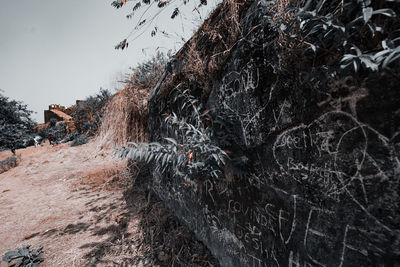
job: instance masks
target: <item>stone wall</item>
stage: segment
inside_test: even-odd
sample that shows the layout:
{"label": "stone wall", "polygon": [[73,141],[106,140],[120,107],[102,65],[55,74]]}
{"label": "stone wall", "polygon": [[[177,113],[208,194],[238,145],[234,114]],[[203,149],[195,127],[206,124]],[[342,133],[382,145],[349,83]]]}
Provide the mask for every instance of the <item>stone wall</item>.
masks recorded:
{"label": "stone wall", "polygon": [[[330,84],[324,88],[311,88],[299,83],[294,71],[282,73],[276,34],[271,29],[265,16],[268,2],[258,0],[248,10],[241,22],[244,38],[232,49],[231,54],[213,85],[207,106],[218,114],[229,115],[235,118],[232,130],[233,155],[239,155],[246,162],[249,172],[246,178],[240,179],[227,176],[219,180],[197,180],[189,187],[172,175],[163,178],[159,173],[153,172],[153,187],[155,192],[196,235],[202,241],[207,245],[223,266],[400,266],[400,187],[399,183],[400,123],[400,79],[389,72],[377,73],[364,77],[350,77]],[[161,85],[155,88],[149,103],[149,130],[154,141],[159,139],[160,110],[173,109],[168,99],[163,99],[159,93]]]}

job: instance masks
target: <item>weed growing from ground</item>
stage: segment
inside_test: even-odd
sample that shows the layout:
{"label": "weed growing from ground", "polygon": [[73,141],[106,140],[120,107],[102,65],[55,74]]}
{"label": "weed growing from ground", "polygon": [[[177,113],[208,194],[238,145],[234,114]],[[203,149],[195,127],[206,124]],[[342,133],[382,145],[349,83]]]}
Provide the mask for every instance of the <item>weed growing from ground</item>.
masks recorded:
{"label": "weed growing from ground", "polygon": [[26,247],[20,248],[15,251],[10,251],[6,253],[3,257],[3,261],[7,261],[9,263],[13,261],[17,261],[15,263],[10,266],[13,266],[32,267],[39,266],[39,264],[43,261],[42,257],[43,255],[43,251],[42,253],[43,246],[38,249],[31,250],[29,246]]}

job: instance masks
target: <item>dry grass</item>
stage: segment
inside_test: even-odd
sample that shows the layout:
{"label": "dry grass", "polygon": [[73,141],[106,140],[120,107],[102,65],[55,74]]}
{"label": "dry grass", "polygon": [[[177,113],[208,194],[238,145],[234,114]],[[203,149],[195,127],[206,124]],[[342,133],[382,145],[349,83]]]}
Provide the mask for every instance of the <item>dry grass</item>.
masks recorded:
{"label": "dry grass", "polygon": [[194,89],[192,93],[207,98],[211,90],[211,81],[222,66],[229,55],[230,50],[233,48],[241,35],[240,23],[239,22],[241,16],[254,0],[227,0],[220,4],[207,20],[203,24],[196,33],[178,52],[175,56],[179,63],[179,68],[177,72],[172,75],[168,75],[166,81],[166,85],[162,87],[162,96],[167,96],[169,91],[174,88],[180,83],[184,82],[186,87]]}
{"label": "dry grass", "polygon": [[83,178],[81,182],[82,184],[89,185],[93,188],[102,190],[106,190],[110,191],[125,188],[130,184],[131,180],[131,175],[125,161],[116,162],[105,166],[104,167],[86,171],[82,174]]}
{"label": "dry grass", "polygon": [[281,1],[276,1],[276,4],[272,6],[274,13],[270,13],[273,15],[272,18],[274,20],[279,19],[283,22],[287,22],[292,18],[292,14],[287,11],[287,9],[291,3],[296,3],[297,7],[299,5],[299,1],[295,0],[279,0]]}
{"label": "dry grass", "polygon": [[147,109],[148,97],[151,90],[155,85],[163,71],[165,57],[161,54],[157,54],[153,59],[133,69],[133,73],[129,74],[125,80],[125,88],[115,94],[107,106],[103,120],[97,135],[97,139],[101,147],[110,147],[123,145],[130,141],[137,142],[144,142],[148,140],[147,131]]}
{"label": "dry grass", "polygon": [[[300,1],[296,0],[279,0],[281,1],[277,1],[275,5],[271,6],[268,13],[272,14],[271,20],[278,24],[283,24],[285,25],[289,23],[289,21],[293,19],[294,13],[295,12],[289,12],[288,9],[290,5],[299,7],[300,5]],[[277,41],[281,48],[286,50],[287,52],[291,52],[296,44],[293,42],[288,42],[289,36],[294,33],[294,29],[293,31],[289,33],[285,33],[284,31],[279,31],[279,35]]]}
{"label": "dry grass", "polygon": [[[145,112],[147,108],[147,98],[149,91],[145,90],[137,90],[136,94],[132,94],[133,88],[126,88],[115,94],[106,109],[105,115],[97,135],[97,139],[102,147],[110,148],[110,147],[122,145],[129,141],[133,141],[146,140],[146,119]],[[135,124],[135,128],[132,127],[131,123]]]}

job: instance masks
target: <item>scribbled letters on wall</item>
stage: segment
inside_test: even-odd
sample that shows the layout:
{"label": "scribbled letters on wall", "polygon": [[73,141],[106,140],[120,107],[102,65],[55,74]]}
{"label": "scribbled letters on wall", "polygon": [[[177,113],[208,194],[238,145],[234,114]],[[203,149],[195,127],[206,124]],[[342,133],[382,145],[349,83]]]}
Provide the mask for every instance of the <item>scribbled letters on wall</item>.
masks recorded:
{"label": "scribbled letters on wall", "polygon": [[[267,22],[263,20],[265,2],[257,1],[249,10],[242,25],[251,25],[250,21],[262,24],[235,47],[221,74],[221,79],[215,81],[207,106],[222,114],[230,113],[237,117],[234,141],[248,159],[250,171],[246,179],[200,181],[188,188],[172,176],[167,179],[154,172],[154,187],[156,192],[211,250],[223,266],[252,266],[256,267],[279,266],[301,267],[310,266],[400,266],[400,163],[399,159],[400,135],[400,82],[384,73],[375,74],[361,81],[354,81],[351,77],[327,88],[310,88],[297,83],[296,77],[277,75],[275,70],[278,66],[277,51],[269,34]],[[150,105],[159,105],[159,99],[151,99]],[[158,114],[150,114],[155,121]]]}

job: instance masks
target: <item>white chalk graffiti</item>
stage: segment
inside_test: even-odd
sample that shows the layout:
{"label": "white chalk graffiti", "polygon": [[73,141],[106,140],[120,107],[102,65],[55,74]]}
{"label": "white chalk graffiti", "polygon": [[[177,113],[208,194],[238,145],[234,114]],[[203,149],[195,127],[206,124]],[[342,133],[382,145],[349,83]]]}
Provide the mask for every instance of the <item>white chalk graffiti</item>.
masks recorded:
{"label": "white chalk graffiti", "polygon": [[289,234],[287,238],[284,238],[283,233],[283,222],[290,220],[284,216],[285,213],[288,215],[292,214],[280,209],[279,212],[279,218],[278,222],[279,228],[280,237],[283,243],[287,245],[290,241],[293,234],[296,228],[296,219],[297,221],[296,214],[297,214],[296,209],[297,202],[296,199],[297,195],[293,195],[293,205],[292,220]]}
{"label": "white chalk graffiti", "polygon": [[252,133],[260,132],[262,125],[259,124],[263,112],[266,108],[268,104],[260,105],[258,98],[249,98],[245,96],[254,94],[259,85],[260,76],[259,69],[254,66],[254,62],[250,61],[240,72],[236,71],[229,72],[228,74],[223,77],[221,87],[218,91],[218,96],[221,100],[221,108],[230,114],[236,116],[242,132],[242,142],[247,146],[258,144],[261,140],[260,136],[256,136]]}
{"label": "white chalk graffiti", "polygon": [[[277,137],[273,147],[273,155],[282,172],[300,183],[307,183],[319,189],[326,196],[336,201],[341,201],[341,196],[346,195],[368,216],[384,229],[389,232],[393,231],[368,209],[371,202],[365,182],[371,183],[371,178],[376,185],[388,178],[381,165],[390,171],[394,170],[399,163],[392,156],[387,139],[369,126],[360,122],[350,114],[340,111],[333,111],[324,114],[307,125],[302,124],[284,131]],[[384,155],[373,156],[368,150],[368,146],[373,146]]]}
{"label": "white chalk graffiti", "polygon": [[288,173],[295,179],[301,182],[306,180],[321,187],[328,196],[335,197],[342,192],[353,177],[357,176],[362,167],[366,154],[368,139],[363,127],[355,118],[345,112],[337,111],[333,111],[325,114],[307,125],[302,124],[282,132],[277,138],[273,148],[273,154],[276,161],[283,171]]}

